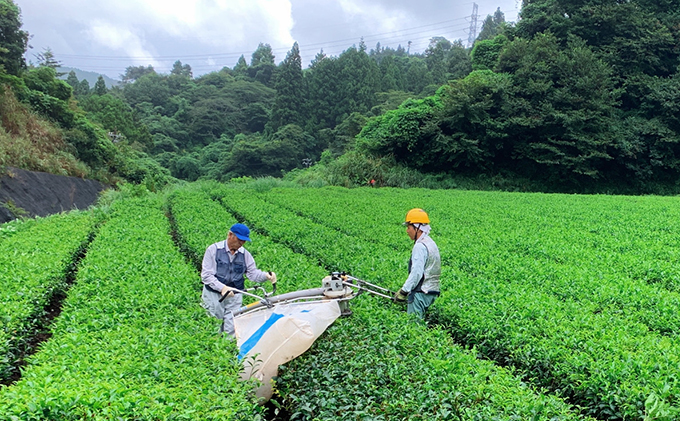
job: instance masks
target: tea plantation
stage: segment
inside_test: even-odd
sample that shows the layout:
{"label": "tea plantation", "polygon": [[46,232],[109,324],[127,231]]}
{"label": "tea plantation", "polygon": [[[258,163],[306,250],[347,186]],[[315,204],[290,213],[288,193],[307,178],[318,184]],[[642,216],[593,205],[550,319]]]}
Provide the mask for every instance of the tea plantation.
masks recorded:
{"label": "tea plantation", "polygon": [[[347,189],[335,187],[312,189],[193,183],[156,195],[121,195],[111,204],[89,211],[0,225],[0,298],[0,420],[462,420],[674,420],[680,418],[680,242],[680,202],[674,197],[589,196],[376,188]],[[428,313],[427,325],[414,322],[400,305],[364,294],[351,301],[353,315],[338,319],[306,353],[280,368],[275,397],[267,406],[257,405],[252,383],[240,382],[236,344],[217,335],[218,322],[206,316],[200,304],[200,262],[207,246],[224,238],[231,224],[239,221],[251,227],[253,241],[247,244],[259,267],[277,272],[279,293],[321,286],[321,279],[331,271],[343,271],[396,291],[402,285],[412,244],[401,223],[407,210],[422,206],[431,216],[432,234],[442,254],[442,293]],[[60,314],[51,322],[43,315],[60,295]],[[36,348],[31,344],[47,330],[50,336]]]}

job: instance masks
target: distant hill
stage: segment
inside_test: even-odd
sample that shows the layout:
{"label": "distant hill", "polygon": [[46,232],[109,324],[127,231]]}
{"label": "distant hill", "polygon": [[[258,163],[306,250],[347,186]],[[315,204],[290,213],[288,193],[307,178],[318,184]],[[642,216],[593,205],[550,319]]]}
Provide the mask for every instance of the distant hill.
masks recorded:
{"label": "distant hill", "polygon": [[[85,71],[76,68],[64,67],[58,67],[57,71],[65,74],[60,78],[64,80],[67,78],[69,72],[72,70],[74,71],[79,81],[84,79],[88,80],[90,87],[93,87],[97,80],[100,74],[95,72]],[[106,75],[102,75],[108,89],[109,88],[119,85],[120,81],[112,79]]]}

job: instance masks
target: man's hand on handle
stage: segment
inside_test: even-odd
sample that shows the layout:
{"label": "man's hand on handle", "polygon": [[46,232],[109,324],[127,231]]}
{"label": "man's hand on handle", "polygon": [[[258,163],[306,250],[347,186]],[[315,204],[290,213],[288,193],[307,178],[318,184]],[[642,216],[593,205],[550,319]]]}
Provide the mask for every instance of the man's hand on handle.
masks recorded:
{"label": "man's hand on handle", "polygon": [[395,302],[405,302],[407,298],[408,294],[408,292],[406,292],[401,289],[394,295],[394,297],[393,298]]}
{"label": "man's hand on handle", "polygon": [[234,288],[228,286],[224,286],[221,291],[221,294],[222,298],[226,298],[230,298],[234,296]]}

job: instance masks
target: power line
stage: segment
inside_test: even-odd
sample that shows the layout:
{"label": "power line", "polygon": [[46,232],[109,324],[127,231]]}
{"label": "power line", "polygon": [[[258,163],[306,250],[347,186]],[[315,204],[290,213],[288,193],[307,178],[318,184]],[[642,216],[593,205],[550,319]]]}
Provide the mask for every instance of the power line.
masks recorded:
{"label": "power line", "polygon": [[[106,60],[118,60],[122,59],[129,60],[151,60],[176,59],[177,56],[105,56],[66,54],[57,54],[61,58],[76,58]],[[458,18],[434,23],[400,30],[374,34],[364,36],[364,38],[373,38],[385,35],[390,35],[401,32],[405,32],[449,23],[467,19],[467,17]],[[248,52],[236,52],[190,55],[185,55],[186,58],[218,57],[222,56],[239,57],[242,55],[251,54],[252,50]],[[320,42],[312,44],[301,45],[300,48],[309,48],[317,46],[324,46],[324,45],[356,41],[356,37],[330,41]],[[272,48],[272,51],[283,52],[287,52],[291,48],[288,47],[284,48]],[[423,33],[424,31],[415,33]]]}
{"label": "power line", "polygon": [[[57,56],[69,63],[66,67],[78,67],[78,63],[87,62],[88,68],[94,71],[121,71],[121,66],[113,63],[119,61],[153,61],[158,68],[169,67],[178,59],[186,63],[193,60],[207,62],[199,64],[193,63],[192,70],[201,72],[201,70],[214,71],[230,65],[226,63],[253,52],[249,52],[220,52],[204,54],[165,56],[105,56],[66,54]],[[426,48],[433,36],[442,36],[449,38],[455,33],[465,29],[468,25],[464,22],[469,18],[466,16],[398,30],[373,34],[361,37],[364,43],[380,42],[383,46],[398,44],[409,48],[409,53],[414,49]],[[351,42],[356,45],[357,37],[352,37],[330,41],[299,45],[301,55],[307,55],[307,51],[321,49],[329,56],[336,56],[350,48],[347,44]],[[474,8],[469,27],[468,46],[473,44],[477,32],[477,16],[478,7],[477,3],[472,3]],[[272,48],[272,53],[276,56],[285,55],[290,49],[286,47]],[[93,61],[102,64],[94,66],[90,65]],[[216,64],[208,64],[208,60]]]}

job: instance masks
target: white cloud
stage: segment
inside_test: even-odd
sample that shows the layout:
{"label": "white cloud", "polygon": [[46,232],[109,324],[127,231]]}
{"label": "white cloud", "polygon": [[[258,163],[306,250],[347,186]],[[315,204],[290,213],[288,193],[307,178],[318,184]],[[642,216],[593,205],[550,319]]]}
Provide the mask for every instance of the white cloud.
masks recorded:
{"label": "white cloud", "polygon": [[[133,32],[129,28],[133,27],[135,33],[148,35],[146,37],[136,36],[148,51],[155,49],[144,40],[151,39],[151,34],[168,39],[176,38],[183,40],[195,39],[199,43],[211,46],[231,49],[253,39],[268,39],[270,43],[292,44],[291,31],[293,24],[290,0],[138,0],[133,3],[123,1],[107,2],[106,6],[98,5],[109,10],[104,14],[109,17],[106,21],[109,28],[114,28],[115,32]],[[96,41],[109,48],[120,49],[119,45],[104,37],[97,37]],[[91,30],[103,26],[100,20],[96,25],[91,25]]]}
{"label": "white cloud", "polygon": [[[49,46],[67,66],[100,71],[114,76],[130,65],[152,65],[162,72],[168,72],[176,58],[193,66],[196,74],[234,65],[241,54],[248,58],[261,42],[271,45],[279,62],[295,41],[299,42],[303,61],[308,63],[322,47],[327,54],[337,55],[363,37],[369,48],[377,42],[394,47],[413,40],[412,51],[423,51],[431,35],[443,35],[450,39],[467,38],[468,17],[471,11],[470,4],[424,0],[417,2],[401,0],[90,0],[16,0],[21,9],[25,29],[32,35],[31,44],[34,48],[26,57]],[[488,12],[493,14],[498,2],[508,19],[517,0],[478,0],[480,19]],[[446,25],[432,25],[446,20],[454,22]]]}
{"label": "white cloud", "polygon": [[[350,17],[354,19],[361,19],[373,23],[367,27],[374,30],[385,31],[393,31],[404,27],[404,25],[408,26],[409,16],[400,8],[390,6],[386,7],[379,3],[370,4],[359,0],[339,0],[339,3],[345,13]],[[375,16],[380,16],[380,20],[376,22]],[[379,27],[374,25],[379,22]]]}
{"label": "white cloud", "polygon": [[153,54],[143,46],[145,41],[140,36],[128,28],[119,26],[115,26],[108,22],[95,20],[85,32],[94,42],[107,47],[113,50],[122,51],[131,58],[136,61],[136,64],[147,64],[158,65],[152,59]]}

